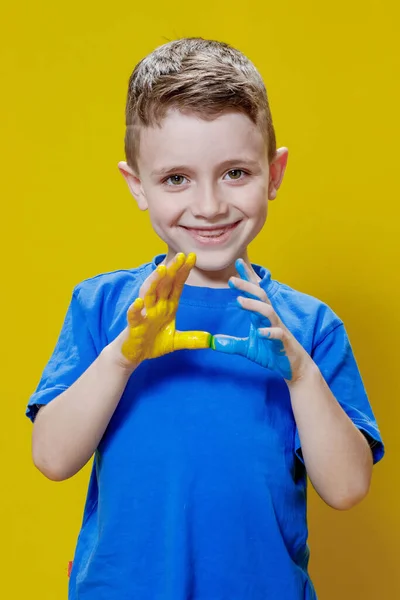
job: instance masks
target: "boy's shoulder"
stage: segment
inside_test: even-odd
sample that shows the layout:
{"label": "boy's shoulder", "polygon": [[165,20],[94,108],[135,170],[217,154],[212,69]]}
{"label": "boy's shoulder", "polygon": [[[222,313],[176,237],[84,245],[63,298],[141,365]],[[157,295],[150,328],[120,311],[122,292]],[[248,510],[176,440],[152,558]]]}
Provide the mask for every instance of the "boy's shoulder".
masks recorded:
{"label": "boy's shoulder", "polygon": [[89,307],[102,301],[116,299],[126,294],[130,296],[134,293],[139,290],[142,284],[154,268],[152,261],[130,269],[121,269],[100,273],[83,280],[76,285],[73,290],[73,296],[82,304]]}
{"label": "boy's shoulder", "polygon": [[326,302],[310,294],[298,290],[284,283],[274,280],[275,286],[270,300],[274,308],[286,326],[293,332],[298,331],[301,339],[306,332],[312,335],[313,345],[319,342],[337,328],[343,325],[343,321]]}

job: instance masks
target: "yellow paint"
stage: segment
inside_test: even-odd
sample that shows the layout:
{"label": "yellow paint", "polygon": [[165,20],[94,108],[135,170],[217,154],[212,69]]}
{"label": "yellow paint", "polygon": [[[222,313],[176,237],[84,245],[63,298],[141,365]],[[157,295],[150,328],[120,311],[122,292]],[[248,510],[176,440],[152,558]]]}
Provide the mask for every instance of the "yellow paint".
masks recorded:
{"label": "yellow paint", "polygon": [[55,344],[73,288],[80,280],[110,270],[137,267],[165,248],[151,229],[147,214],[138,211],[116,166],[123,157],[124,109],[127,82],[134,64],[155,46],[181,35],[198,35],[226,40],[241,48],[255,61],[267,82],[279,144],[289,146],[288,170],[277,200],[270,204],[267,227],[250,249],[252,259],[269,267],[274,277],[329,303],[345,321],[363,377],[387,444],[387,456],[377,468],[368,500],[350,513],[337,513],[325,506],[311,489],[309,499],[311,569],[321,600],[394,600],[400,597],[398,542],[400,538],[399,439],[400,410],[398,377],[400,326],[400,246],[399,109],[399,37],[400,5],[397,0],[337,0],[333,3],[314,0],[276,2],[229,0],[131,2],[23,0],[15,2],[2,2],[0,126],[1,136],[1,315],[2,385],[0,446],[2,453],[0,512],[2,520],[2,596],[7,599],[53,600],[66,598],[67,570],[80,525],[90,465],[70,481],[60,484],[50,483],[34,469],[31,459],[31,425],[23,416],[26,403]]}
{"label": "yellow paint", "polygon": [[211,335],[206,332],[194,331],[178,332],[175,327],[175,320],[182,288],[195,263],[196,257],[194,252],[186,256],[180,252],[169,266],[159,265],[151,277],[152,283],[142,298],[137,298],[128,311],[129,337],[122,346],[122,354],[133,363],[138,363],[146,359],[156,358],[176,350],[187,349],[202,349],[210,347]]}

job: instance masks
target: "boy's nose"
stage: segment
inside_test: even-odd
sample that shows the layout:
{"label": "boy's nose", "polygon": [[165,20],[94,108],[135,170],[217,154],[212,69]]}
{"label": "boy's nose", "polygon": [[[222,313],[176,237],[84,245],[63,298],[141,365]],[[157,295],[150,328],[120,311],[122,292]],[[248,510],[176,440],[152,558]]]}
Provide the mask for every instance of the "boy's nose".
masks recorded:
{"label": "boy's nose", "polygon": [[204,189],[200,190],[194,199],[191,207],[193,215],[196,217],[210,220],[220,215],[225,215],[228,210],[228,204],[219,192],[214,189]]}

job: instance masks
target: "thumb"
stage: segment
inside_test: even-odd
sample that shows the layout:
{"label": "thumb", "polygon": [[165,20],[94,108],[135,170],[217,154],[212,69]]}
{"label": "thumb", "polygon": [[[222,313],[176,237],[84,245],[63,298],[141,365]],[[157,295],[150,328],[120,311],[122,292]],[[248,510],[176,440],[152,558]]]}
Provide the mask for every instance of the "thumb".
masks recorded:
{"label": "thumb", "polygon": [[210,348],[211,344],[212,338],[211,334],[207,332],[197,331],[183,331],[185,332],[176,331],[174,338],[174,350],[193,349],[201,349]]}
{"label": "thumb", "polygon": [[213,338],[211,347],[215,350],[226,353],[231,354],[237,354],[242,356],[246,356],[248,351],[248,338],[238,338],[230,336],[224,335],[214,335]]}

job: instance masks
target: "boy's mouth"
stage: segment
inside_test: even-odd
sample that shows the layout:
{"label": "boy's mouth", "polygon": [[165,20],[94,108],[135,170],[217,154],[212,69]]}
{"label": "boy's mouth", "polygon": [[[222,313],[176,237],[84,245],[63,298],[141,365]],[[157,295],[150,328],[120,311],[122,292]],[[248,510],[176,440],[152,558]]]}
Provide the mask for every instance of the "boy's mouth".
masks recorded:
{"label": "boy's mouth", "polygon": [[216,244],[225,242],[229,237],[233,230],[239,225],[240,221],[235,222],[230,224],[218,225],[208,227],[196,228],[181,226],[184,229],[191,235],[194,239],[203,244]]}

